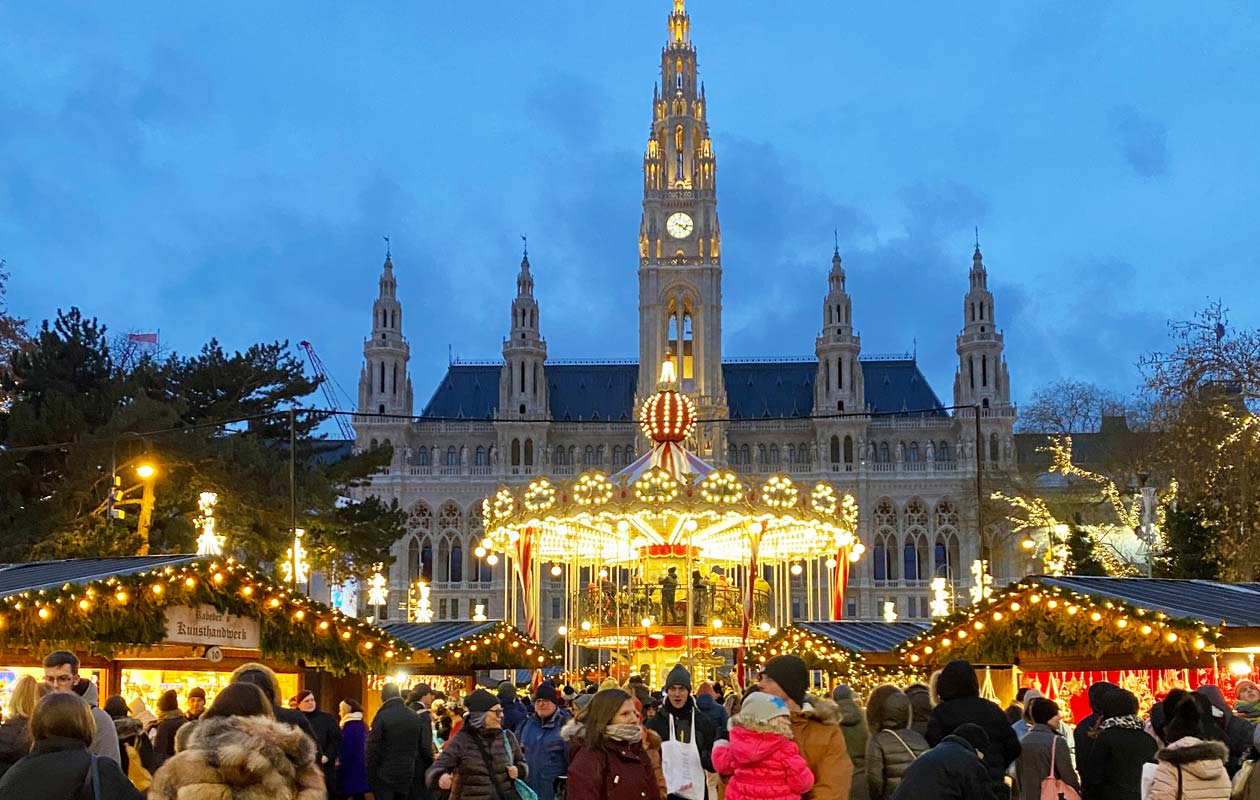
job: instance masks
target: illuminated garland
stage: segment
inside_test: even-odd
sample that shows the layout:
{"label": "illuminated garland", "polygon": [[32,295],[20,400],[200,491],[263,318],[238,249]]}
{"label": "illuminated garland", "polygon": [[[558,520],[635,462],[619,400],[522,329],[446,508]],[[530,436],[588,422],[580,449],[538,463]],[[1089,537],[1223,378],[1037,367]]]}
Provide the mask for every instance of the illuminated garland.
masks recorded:
{"label": "illuminated garland", "polygon": [[912,665],[898,665],[886,666],[869,664],[863,654],[843,646],[825,636],[793,625],[776,632],[769,640],[749,649],[751,661],[759,667],[773,657],[783,654],[793,654],[801,656],[810,668],[825,671],[833,682],[839,681],[847,684],[861,695],[868,697],[873,688],[886,683],[903,687],[916,682],[926,682],[926,669]]}
{"label": "illuminated garland", "polygon": [[916,666],[963,659],[982,664],[1017,664],[1021,652],[1042,655],[1078,655],[1095,658],[1109,652],[1124,652],[1138,662],[1148,658],[1177,656],[1189,661],[1206,647],[1218,643],[1222,630],[1192,619],[1172,618],[1162,612],[1141,608],[1119,600],[1100,598],[1029,580],[1012,585],[983,603],[958,611],[896,648],[903,661]]}
{"label": "illuminated garland", "polygon": [[230,559],[219,560],[201,559],[181,566],[170,566],[78,584],[67,583],[58,588],[25,591],[0,598],[0,647],[84,649],[106,657],[133,646],[159,645],[166,640],[165,608],[208,604],[225,613],[258,619],[262,656],[292,663],[302,662],[339,674],[351,671],[367,674],[384,672],[391,661],[409,656],[411,648],[372,626],[344,615]]}
{"label": "illuminated garland", "polygon": [[562,662],[563,656],[528,639],[515,627],[505,622],[499,622],[488,630],[469,635],[428,651],[437,666],[467,671],[475,669],[527,668],[536,669]]}

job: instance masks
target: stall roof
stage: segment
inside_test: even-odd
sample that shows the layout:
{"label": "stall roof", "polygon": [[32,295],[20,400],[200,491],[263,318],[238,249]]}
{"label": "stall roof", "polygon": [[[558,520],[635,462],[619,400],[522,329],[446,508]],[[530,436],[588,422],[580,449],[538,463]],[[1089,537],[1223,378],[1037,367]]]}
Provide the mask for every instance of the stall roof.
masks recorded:
{"label": "stall roof", "polygon": [[61,587],[66,583],[79,584],[171,566],[182,566],[198,559],[195,555],[161,555],[103,558],[90,558],[4,564],[0,564],[0,597],[22,592]]}
{"label": "stall roof", "polygon": [[796,627],[826,637],[840,646],[859,653],[888,653],[901,644],[924,631],[930,626],[926,623],[914,622],[842,621],[799,621],[794,623]]}
{"label": "stall roof", "polygon": [[453,621],[426,623],[400,622],[384,624],[380,626],[394,638],[405,642],[417,650],[430,650],[440,648],[458,640],[483,633],[502,623],[499,619],[486,621]]}
{"label": "stall roof", "polygon": [[1202,580],[1062,576],[1058,577],[1040,576],[1035,579],[1042,584],[1097,597],[1118,600],[1143,608],[1163,612],[1173,617],[1192,619],[1211,624],[1223,623],[1230,627],[1260,627],[1260,583],[1230,583]]}

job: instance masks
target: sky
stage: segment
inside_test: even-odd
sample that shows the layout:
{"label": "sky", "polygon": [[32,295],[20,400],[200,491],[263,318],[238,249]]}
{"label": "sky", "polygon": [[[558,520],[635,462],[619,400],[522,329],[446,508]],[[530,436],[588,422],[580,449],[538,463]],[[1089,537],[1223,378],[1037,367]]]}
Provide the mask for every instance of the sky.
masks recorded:
{"label": "sky", "polygon": [[[161,330],[162,346],[189,353],[214,336],[230,349],[276,339],[311,340],[340,385],[354,398],[388,234],[398,278],[418,413],[454,356],[497,359],[508,323],[523,234],[528,234],[542,328],[552,359],[637,356],[637,237],[642,198],[641,167],[671,0],[486,2],[65,3],[0,3],[0,257],[8,260],[10,310],[37,322],[74,305],[120,332]],[[912,352],[940,398],[949,403],[974,234],[978,226],[1017,403],[1051,381],[1073,377],[1128,394],[1140,383],[1139,355],[1169,346],[1167,326],[1220,297],[1237,327],[1260,328],[1260,52],[1260,5],[1250,2],[909,2],[689,0],[692,34],[708,96],[724,244],[724,355],[812,356],[836,231],[864,354]]]}

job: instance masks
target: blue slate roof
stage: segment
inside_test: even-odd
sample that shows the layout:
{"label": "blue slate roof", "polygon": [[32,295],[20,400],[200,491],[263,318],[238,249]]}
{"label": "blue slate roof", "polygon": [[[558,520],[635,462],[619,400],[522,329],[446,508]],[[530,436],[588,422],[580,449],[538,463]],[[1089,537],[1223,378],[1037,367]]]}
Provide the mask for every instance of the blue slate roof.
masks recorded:
{"label": "blue slate roof", "polygon": [[106,558],[91,558],[6,564],[0,566],[0,597],[39,589],[58,588],[67,583],[75,584],[107,579],[114,576],[127,575],[167,566],[181,566],[197,560],[197,555],[161,555]]}
{"label": "blue slate roof", "polygon": [[[638,371],[637,364],[557,364],[546,366],[551,419],[563,421],[610,420],[633,420]],[[732,419],[745,419],[809,416],[813,405],[813,384],[817,369],[816,361],[731,362],[722,365]],[[912,359],[862,360],[866,400],[875,412],[890,413],[931,408],[930,416],[943,416],[942,404]],[[499,365],[451,365],[420,416],[446,418],[491,419],[498,403]]]}
{"label": "blue slate roof", "polygon": [[836,621],[799,621],[794,623],[795,627],[826,637],[840,646],[852,651],[862,653],[888,653],[901,644],[928,629],[930,624],[919,622],[885,622],[840,620]]}
{"label": "blue slate roof", "polygon": [[1189,618],[1213,625],[1223,622],[1229,627],[1260,627],[1260,585],[1252,583],[1230,583],[1202,580],[1094,577],[1069,576],[1055,577],[1037,576],[1036,582],[1096,597],[1114,599],[1154,611],[1161,611],[1173,617]]}
{"label": "blue slate roof", "polygon": [[500,624],[500,620],[478,621],[453,621],[426,623],[399,622],[384,624],[379,626],[395,639],[403,641],[418,650],[427,650],[441,647],[468,636],[482,633],[491,629]]}

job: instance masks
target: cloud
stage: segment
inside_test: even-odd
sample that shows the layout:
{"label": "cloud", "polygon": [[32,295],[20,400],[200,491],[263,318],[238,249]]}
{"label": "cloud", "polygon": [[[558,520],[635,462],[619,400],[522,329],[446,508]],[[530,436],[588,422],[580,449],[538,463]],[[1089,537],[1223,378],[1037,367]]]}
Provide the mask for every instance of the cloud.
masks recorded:
{"label": "cloud", "polygon": [[1111,112],[1111,125],[1125,160],[1134,171],[1142,177],[1161,177],[1167,174],[1169,166],[1169,154],[1167,144],[1167,126],[1129,106],[1118,106]]}

